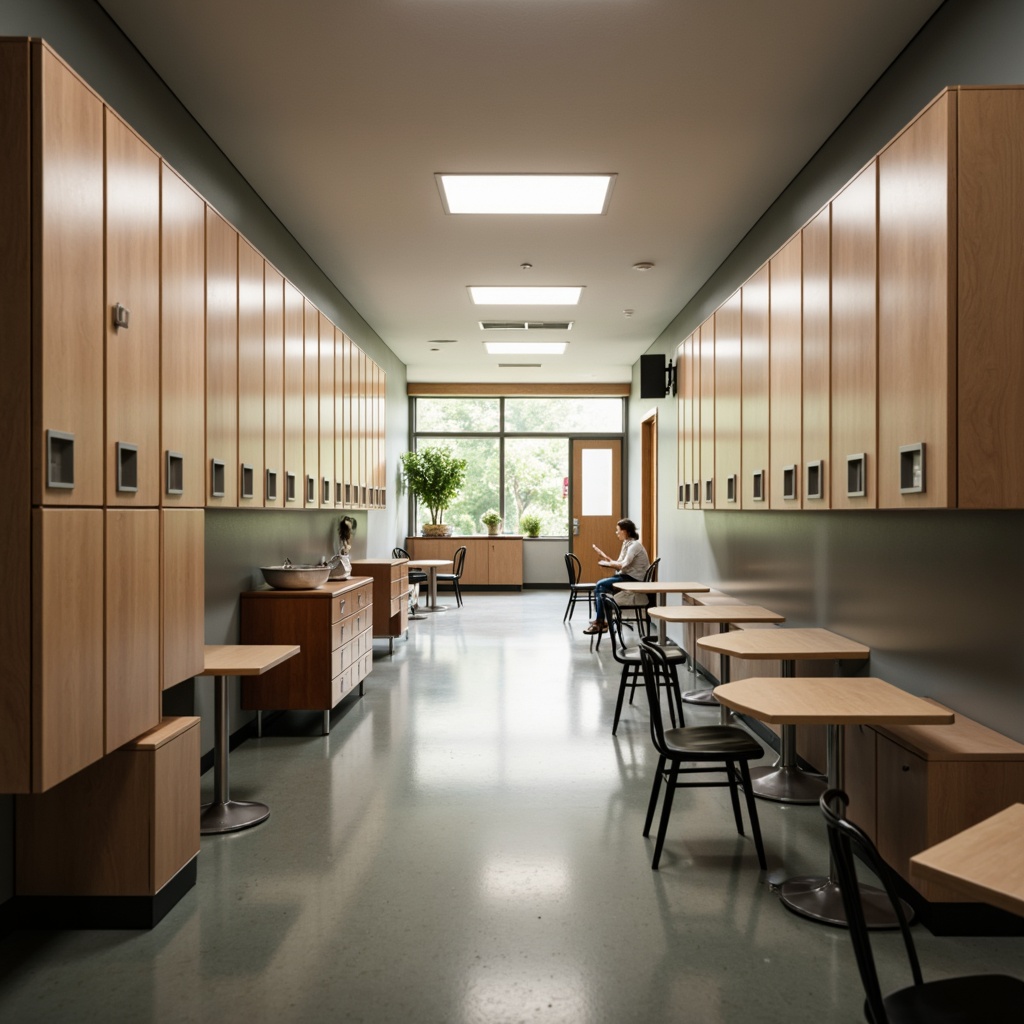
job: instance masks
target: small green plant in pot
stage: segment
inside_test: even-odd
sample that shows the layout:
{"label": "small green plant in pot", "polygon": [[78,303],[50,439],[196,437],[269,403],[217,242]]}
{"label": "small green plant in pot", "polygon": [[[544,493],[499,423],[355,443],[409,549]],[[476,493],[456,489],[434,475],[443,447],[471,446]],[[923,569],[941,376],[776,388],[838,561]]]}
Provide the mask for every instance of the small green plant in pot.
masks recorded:
{"label": "small green plant in pot", "polygon": [[445,445],[428,446],[418,450],[404,453],[400,457],[407,486],[422,506],[429,510],[432,522],[422,524],[423,536],[450,536],[452,532],[451,526],[443,523],[443,513],[457,497],[465,479],[467,460],[456,457],[451,448]]}
{"label": "small green plant in pot", "polygon": [[541,520],[540,516],[533,514],[526,514],[520,518],[520,526],[526,536],[535,538],[539,537],[541,528]]}
{"label": "small green plant in pot", "polygon": [[480,517],[482,522],[487,528],[488,535],[497,535],[502,522],[501,517],[497,510],[490,508]]}

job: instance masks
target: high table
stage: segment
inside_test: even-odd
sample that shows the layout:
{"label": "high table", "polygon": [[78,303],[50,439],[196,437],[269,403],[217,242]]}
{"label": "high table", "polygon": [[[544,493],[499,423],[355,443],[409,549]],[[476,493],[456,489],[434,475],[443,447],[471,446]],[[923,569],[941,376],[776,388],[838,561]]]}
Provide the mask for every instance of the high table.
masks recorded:
{"label": "high table", "polygon": [[205,645],[204,650],[204,668],[202,674],[215,677],[214,799],[211,803],[201,807],[200,834],[218,834],[235,831],[256,825],[269,817],[269,807],[260,802],[231,801],[229,793],[229,717],[227,703],[227,676],[258,676],[298,654],[301,648],[297,645]]}
{"label": "high table", "polygon": [[[638,593],[650,595],[656,595],[658,608],[666,606],[668,594],[673,593],[685,594],[690,593],[705,593],[710,591],[710,587],[704,584],[690,582],[660,581],[625,581],[614,584],[614,589],[629,593]],[[658,624],[659,633],[658,644],[664,647],[666,640],[665,623],[662,619]]]}
{"label": "high table", "polygon": [[430,612],[447,611],[447,606],[437,604],[437,573],[440,568],[453,566],[453,560],[435,559],[413,559],[408,561],[408,568],[416,568],[425,570],[428,574],[428,598],[426,610]]}
{"label": "high table", "polygon": [[910,876],[919,880],[939,882],[965,895],[1024,917],[1024,803],[1017,803],[910,858]]}
{"label": "high table", "polygon": [[[877,678],[804,677],[800,678],[752,677],[715,688],[715,695],[722,705],[766,722],[794,727],[798,724],[824,724],[828,726],[828,787],[842,789],[844,785],[844,726],[850,724],[953,724],[954,714]],[[795,912],[812,919],[834,925],[846,925],[846,918],[833,864],[830,857],[829,873],[826,877],[807,876],[788,879],[778,888],[782,902]],[[897,922],[886,894],[877,888],[861,885],[861,897],[868,927],[894,927]]]}
{"label": "high table", "polygon": [[[785,617],[759,606],[747,605],[721,605],[699,606],[683,605],[651,609],[648,614],[659,622],[659,628],[663,633],[666,622],[684,623],[689,625],[713,623],[720,623],[720,633],[728,633],[730,624],[743,623],[777,624],[785,621]],[[690,690],[682,694],[682,700],[689,703],[712,705],[717,704],[711,688]],[[728,658],[722,658],[722,683],[728,682]],[[691,661],[695,661],[695,651],[690,651]]]}
{"label": "high table", "polygon": [[[726,659],[733,656],[751,660],[781,660],[783,678],[794,677],[796,660],[866,660],[871,652],[869,648],[825,629],[817,628],[786,628],[771,630],[743,630],[702,638],[696,642],[698,647],[723,655],[723,682],[729,681]],[[775,801],[793,803],[816,803],[825,787],[819,778],[804,771],[797,765],[795,724],[786,724],[781,729],[780,756],[773,765],[756,768],[751,771],[753,790],[758,797]]]}

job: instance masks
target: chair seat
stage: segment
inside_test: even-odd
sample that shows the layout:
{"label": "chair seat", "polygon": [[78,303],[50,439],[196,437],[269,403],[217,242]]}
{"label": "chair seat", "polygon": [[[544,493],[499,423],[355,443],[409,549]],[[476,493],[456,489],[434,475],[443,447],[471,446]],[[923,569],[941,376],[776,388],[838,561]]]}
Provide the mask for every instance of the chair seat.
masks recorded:
{"label": "chair seat", "polygon": [[683,759],[694,760],[705,758],[718,760],[727,757],[746,760],[763,756],[764,750],[756,740],[743,730],[733,726],[693,726],[666,730],[664,734],[667,750],[672,754],[679,754]]}
{"label": "chair seat", "polygon": [[891,1024],[975,1024],[982,1019],[987,1024],[997,1024],[1024,1019],[1024,981],[1009,976],[992,974],[957,977],[928,982],[920,986],[911,986],[884,997],[883,1002]]}
{"label": "chair seat", "polygon": [[[665,646],[662,649],[669,664],[676,665],[685,663],[687,659],[686,652],[680,648]],[[641,660],[640,649],[640,645],[631,645],[620,651],[622,659],[630,662],[639,664]]]}

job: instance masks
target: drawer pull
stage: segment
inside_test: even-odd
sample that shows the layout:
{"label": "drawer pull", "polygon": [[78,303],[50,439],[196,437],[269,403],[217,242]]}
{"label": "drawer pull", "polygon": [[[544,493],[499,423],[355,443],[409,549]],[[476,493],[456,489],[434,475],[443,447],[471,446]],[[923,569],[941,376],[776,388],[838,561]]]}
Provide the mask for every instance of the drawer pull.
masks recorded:
{"label": "drawer pull", "polygon": [[903,772],[909,772],[910,770],[910,766],[909,764],[905,764],[901,766],[901,768]]}

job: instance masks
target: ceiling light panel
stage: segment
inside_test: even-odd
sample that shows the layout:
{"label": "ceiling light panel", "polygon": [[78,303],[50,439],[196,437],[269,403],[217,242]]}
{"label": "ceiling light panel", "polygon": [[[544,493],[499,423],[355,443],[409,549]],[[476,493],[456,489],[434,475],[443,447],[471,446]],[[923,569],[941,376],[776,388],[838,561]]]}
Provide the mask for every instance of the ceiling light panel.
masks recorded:
{"label": "ceiling light panel", "polygon": [[565,175],[526,174],[434,174],[445,210],[448,214],[599,215],[606,213],[615,176],[610,174]]}
{"label": "ceiling light panel", "polygon": [[535,341],[507,342],[488,341],[483,343],[489,355],[538,355],[542,354],[557,355],[563,355],[567,346],[565,342],[539,342]]}
{"label": "ceiling light panel", "polygon": [[531,287],[499,286],[469,286],[470,300],[477,305],[577,305],[580,300],[583,286],[537,286]]}

